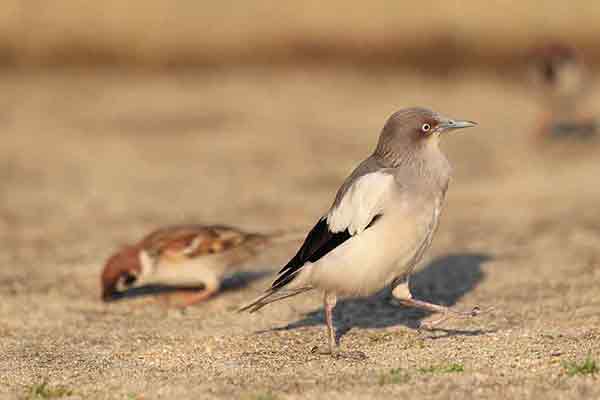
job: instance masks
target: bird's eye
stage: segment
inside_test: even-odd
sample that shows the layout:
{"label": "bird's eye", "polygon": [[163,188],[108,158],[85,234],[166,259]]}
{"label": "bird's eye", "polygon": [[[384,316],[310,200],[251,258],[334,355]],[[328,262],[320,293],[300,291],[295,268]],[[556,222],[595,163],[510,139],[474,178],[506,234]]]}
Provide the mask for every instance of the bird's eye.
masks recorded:
{"label": "bird's eye", "polygon": [[431,125],[427,123],[424,123],[421,128],[422,132],[426,133],[426,132],[430,131],[431,127]]}

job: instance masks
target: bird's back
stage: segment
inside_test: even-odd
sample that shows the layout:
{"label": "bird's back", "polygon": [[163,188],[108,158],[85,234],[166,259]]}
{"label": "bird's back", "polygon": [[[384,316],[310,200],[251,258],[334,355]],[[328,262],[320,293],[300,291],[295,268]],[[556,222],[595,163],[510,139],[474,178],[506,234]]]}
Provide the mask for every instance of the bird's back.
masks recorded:
{"label": "bird's back", "polygon": [[205,282],[208,278],[219,280],[228,268],[244,261],[255,254],[260,244],[265,243],[269,237],[265,235],[249,233],[236,228],[222,225],[181,225],[162,228],[146,236],[141,243],[143,251],[141,255],[143,270],[143,283],[156,283],[182,285],[191,285]]}

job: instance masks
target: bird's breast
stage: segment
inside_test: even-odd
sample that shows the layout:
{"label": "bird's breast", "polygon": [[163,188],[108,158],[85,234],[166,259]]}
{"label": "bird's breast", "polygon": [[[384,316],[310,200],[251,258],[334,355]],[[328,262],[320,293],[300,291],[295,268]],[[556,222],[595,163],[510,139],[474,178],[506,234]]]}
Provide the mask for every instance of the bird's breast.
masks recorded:
{"label": "bird's breast", "polygon": [[183,258],[175,259],[167,257],[160,257],[156,259],[150,258],[146,253],[142,252],[140,256],[142,263],[142,275],[139,284],[155,284],[181,286],[199,286],[204,284],[208,281],[220,281],[225,271],[226,265],[221,258],[213,255],[188,258]]}
{"label": "bird's breast", "polygon": [[384,214],[372,227],[353,237],[318,261],[309,266],[306,278],[312,285],[341,294],[352,295],[369,295],[381,289],[396,277],[410,270],[431,242],[432,232],[436,228],[441,208],[436,208],[434,203],[413,205],[409,203],[404,203]]}

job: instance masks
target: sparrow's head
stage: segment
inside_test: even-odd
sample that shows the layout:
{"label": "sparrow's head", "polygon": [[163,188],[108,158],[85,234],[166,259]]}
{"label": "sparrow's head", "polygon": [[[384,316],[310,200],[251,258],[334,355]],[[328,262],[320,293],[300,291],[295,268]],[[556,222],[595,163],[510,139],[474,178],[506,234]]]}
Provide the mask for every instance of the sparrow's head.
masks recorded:
{"label": "sparrow's head", "polygon": [[556,42],[551,42],[542,46],[536,47],[531,51],[530,56],[541,78],[548,84],[556,84],[562,71],[572,68],[578,67],[582,61],[579,53],[574,47],[564,43]]}
{"label": "sparrow's head", "polygon": [[128,286],[134,283],[142,270],[139,257],[139,246],[125,246],[119,251],[111,256],[107,261],[101,276],[102,300],[109,301],[114,298],[120,283]]}
{"label": "sparrow's head", "polygon": [[476,126],[475,122],[450,118],[425,108],[407,108],[394,113],[387,121],[380,136],[379,141],[377,145],[376,154],[388,160],[401,159],[421,150],[432,144],[437,146],[440,136],[444,133],[453,130]]}

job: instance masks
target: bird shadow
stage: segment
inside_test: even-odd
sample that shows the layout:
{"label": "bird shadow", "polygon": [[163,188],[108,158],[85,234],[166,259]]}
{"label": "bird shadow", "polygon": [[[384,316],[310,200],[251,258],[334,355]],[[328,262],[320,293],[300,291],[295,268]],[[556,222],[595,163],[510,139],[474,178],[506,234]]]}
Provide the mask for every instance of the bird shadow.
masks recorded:
{"label": "bird shadow", "polygon": [[[110,301],[118,301],[148,296],[154,296],[186,291],[192,292],[204,289],[204,285],[194,286],[183,286],[167,285],[150,284],[133,287],[130,287],[113,295]],[[241,271],[233,274],[223,280],[219,293],[239,290],[245,288],[254,281],[264,278],[266,275],[270,275],[270,271]]]}
{"label": "bird shadow", "polygon": [[[415,298],[429,302],[449,306],[453,306],[466,294],[473,290],[484,278],[483,264],[493,258],[489,255],[481,253],[461,253],[447,255],[434,260],[425,267],[412,275],[410,281],[411,292]],[[431,312],[395,305],[391,292],[391,288],[387,288],[374,295],[366,298],[358,298],[344,299],[338,302],[333,315],[337,341],[353,328],[383,328],[401,325],[414,329],[418,329],[424,319],[431,315]],[[323,324],[324,311],[322,307],[304,315],[304,317],[283,327],[274,328],[268,331],[282,331]],[[467,336],[475,336],[488,332],[480,330],[457,330],[437,328],[433,330],[442,332],[441,337],[460,335]]]}

